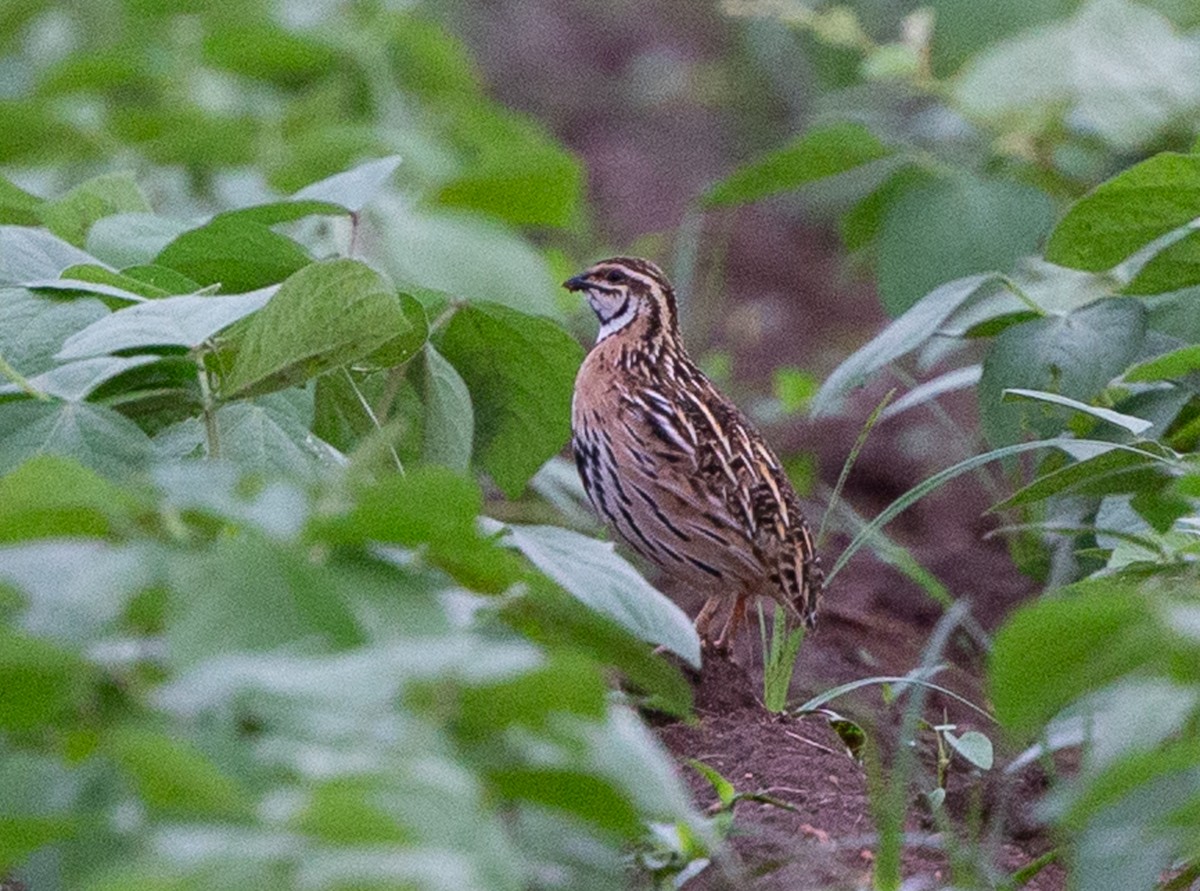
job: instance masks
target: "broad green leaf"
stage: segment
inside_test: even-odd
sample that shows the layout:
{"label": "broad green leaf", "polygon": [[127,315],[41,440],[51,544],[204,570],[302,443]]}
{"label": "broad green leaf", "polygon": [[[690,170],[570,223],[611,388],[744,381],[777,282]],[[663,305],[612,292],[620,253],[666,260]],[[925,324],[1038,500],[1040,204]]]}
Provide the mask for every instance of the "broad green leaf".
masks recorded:
{"label": "broad green leaf", "polygon": [[312,32],[292,30],[276,23],[268,17],[245,20],[232,16],[229,21],[215,23],[203,39],[203,59],[210,65],[252,78],[272,83],[284,88],[295,89],[311,82],[338,66],[338,52]]}
{"label": "broad green leaf", "polygon": [[89,230],[86,245],[89,252],[104,262],[120,268],[148,264],[169,244],[192,228],[188,223],[150,213],[124,213],[108,216],[96,221]]}
{"label": "broad green leaf", "polygon": [[146,298],[136,291],[132,291],[116,285],[100,282],[63,278],[59,279],[26,282],[26,286],[31,290],[56,292],[68,294],[83,293],[95,295],[113,308],[121,308],[131,304],[144,302]]}
{"label": "broad green leaf", "polygon": [[54,233],[70,243],[80,247],[84,247],[90,227],[99,219],[119,213],[141,213],[151,211],[150,205],[130,172],[118,172],[98,176],[76,186],[59,198],[44,202],[39,211],[43,222]]}
{"label": "broad green leaf", "polygon": [[1172,472],[1172,461],[1148,444],[1143,448],[1133,447],[1105,452],[1065,466],[1040,477],[995,506],[995,510],[1037,502],[1053,496],[1064,495],[1098,496],[1162,488],[1169,479]]}
{"label": "broad green leaf", "polygon": [[940,284],[972,274],[992,271],[1007,272],[1020,257],[1035,252],[1042,238],[1053,223],[1054,209],[1048,197],[1037,189],[1011,181],[984,179],[968,174],[928,180],[908,187],[893,201],[885,212],[878,240],[878,283],[881,301],[890,315],[899,315]]}
{"label": "broad green leaf", "polygon": [[1180,290],[1200,283],[1200,232],[1193,231],[1156,253],[1139,271],[1124,289],[1123,293],[1135,295],[1148,295]]}
{"label": "broad green leaf", "polygon": [[[305,422],[296,416],[288,404],[287,393],[276,393],[250,400],[240,400],[223,405],[215,412],[216,457],[228,460],[244,472],[307,479],[318,479],[323,472],[342,465],[345,460],[336,450],[313,435]],[[154,439],[155,452],[162,458],[177,459],[209,456],[209,430],[200,418],[188,418],[161,431]]]}
{"label": "broad green leaf", "polygon": [[943,734],[946,740],[955,751],[976,767],[985,771],[990,770],[994,762],[994,750],[991,740],[981,732],[975,731],[968,731],[959,736],[948,731]]}
{"label": "broad green leaf", "polygon": [[55,358],[61,361],[97,356],[123,350],[171,346],[195,348],[228,326],[265,306],[276,292],[274,286],[259,291],[243,294],[220,296],[187,295],[160,299],[133,305],[106,315],[67,339]]}
{"label": "broad green leaf", "polygon": [[[251,320],[235,344],[236,354],[224,384],[229,395],[247,395],[290,387],[329,370],[370,355],[381,346],[415,329],[412,319],[406,314],[396,290],[365,264],[346,258],[311,264],[287,279],[263,309]],[[421,344],[403,344],[414,352]]]}
{"label": "broad green leaf", "polygon": [[862,165],[889,156],[893,150],[881,142],[863,124],[842,122],[811,131],[794,139],[787,146],[741,168],[709,189],[703,199],[704,205],[712,207],[746,203],[801,186],[819,179],[846,172]]}
{"label": "broad green leaf", "polygon": [[484,217],[460,211],[419,211],[391,195],[382,195],[370,211],[387,237],[380,245],[388,271],[402,284],[438,291],[474,301],[493,301],[524,312],[557,318],[561,316],[557,301],[560,278],[553,275],[543,256],[512,230]]}
{"label": "broad green leaf", "polygon": [[30,459],[0,479],[0,540],[5,542],[39,538],[86,537],[104,536],[133,521],[134,500],[123,491],[78,463],[57,456],[41,455]]}
{"label": "broad green leaf", "polygon": [[[1189,35],[1181,34],[1161,12],[1129,0],[1092,0],[1080,4],[1072,19],[1033,28],[1013,39],[996,43],[971,61],[954,85],[955,99],[969,115],[1009,131],[1038,132],[1057,126],[1064,117],[1070,129],[1093,134],[1127,154],[1170,131],[1177,119],[1192,113],[1200,99],[1200,50]],[[954,3],[962,8],[960,15],[986,23],[988,16],[969,3]],[[939,34],[946,0],[939,5]]]}
{"label": "broad green leaf", "polygon": [[83,402],[66,402],[50,403],[30,401],[0,404],[0,473],[5,473],[35,455],[50,454],[72,458],[105,476],[122,477],[145,466],[151,457],[151,442],[138,426],[109,407]]}
{"label": "broad green leaf", "polygon": [[495,793],[507,800],[531,802],[541,806],[571,814],[604,829],[632,839],[638,837],[643,831],[642,823],[633,807],[611,782],[581,771],[550,768],[514,768],[498,770],[488,777]]}
{"label": "broad green leaf", "polygon": [[1189,345],[1134,365],[1125,372],[1123,379],[1129,382],[1146,382],[1179,379],[1200,369],[1200,345]]}
{"label": "broad green leaf", "polygon": [[931,173],[914,165],[907,165],[894,173],[880,186],[843,215],[839,223],[839,230],[846,248],[851,251],[860,250],[875,241],[882,227],[884,218],[892,204],[908,189],[931,179]]}
{"label": "broad green leaf", "polygon": [[75,835],[78,829],[78,821],[72,816],[0,815],[0,870],[9,870],[17,866],[31,853],[49,843]]}
{"label": "broad green leaf", "polygon": [[1161,153],[1126,170],[1100,185],[1073,206],[1055,228],[1046,247],[1046,258],[1053,263],[1084,270],[1099,271],[1111,268],[1160,237],[1186,224],[1200,215],[1200,155]]}
{"label": "broad green leaf", "polygon": [[139,277],[120,272],[116,272],[105,267],[94,265],[80,265],[63,270],[61,281],[83,284],[105,285],[146,298],[159,298],[169,296],[174,293],[189,293],[199,290],[199,286],[189,282],[189,287],[182,291],[169,291]]}
{"label": "broad green leaf", "polygon": [[509,538],[534,565],[570,593],[591,608],[612,619],[639,639],[665,647],[696,667],[700,667],[700,642],[692,623],[682,610],[643,579],[632,566],[615,552],[613,545],[563,528],[548,526],[527,526],[514,524],[507,527]]}
{"label": "broad green leaf", "polygon": [[61,239],[47,231],[19,226],[0,226],[0,285],[19,285],[25,282],[58,278],[63,269],[83,264],[97,264],[96,258]]}
{"label": "broad green leaf", "polygon": [[1071,701],[1151,661],[1161,650],[1160,635],[1144,598],[1133,591],[1130,583],[1120,578],[1109,577],[1077,584],[1053,597],[1042,599],[1019,610],[1001,629],[995,638],[989,666],[989,691],[998,717],[1004,725],[1023,734],[1034,733]]}
{"label": "broad green leaf", "polygon": [[613,620],[598,612],[580,607],[580,601],[538,576],[526,579],[520,595],[506,599],[501,612],[503,619],[527,638],[549,649],[567,648],[582,651],[598,662],[616,668],[637,688],[650,697],[650,706],[664,712],[682,717],[691,715],[692,689],[677,668],[659,656],[652,654],[646,644]]}
{"label": "broad green leaf", "polygon": [[369,541],[392,543],[413,547],[423,544],[452,542],[458,539],[475,539],[475,520],[482,508],[482,495],[474,482],[444,468],[431,466],[416,468],[403,476],[389,477],[359,492],[351,510],[343,516],[314,521],[313,535],[332,543],[359,544]]}
{"label": "broad green leaf", "polygon": [[73,707],[80,705],[91,673],[89,668],[76,654],[40,639],[18,635],[0,629],[0,729],[15,731],[49,728],[65,718]]}
{"label": "broad green leaf", "polygon": [[9,224],[27,226],[39,225],[40,221],[38,210],[44,200],[21,189],[6,178],[0,176],[0,224]]}
{"label": "broad green leaf", "polygon": [[424,350],[423,387],[425,418],[422,458],[427,462],[441,464],[464,474],[469,468],[474,434],[474,411],[467,385],[451,364],[429,343]]}
{"label": "broad green leaf", "polygon": [[[144,283],[144,287],[162,291],[169,295],[183,295],[196,293],[202,290],[199,284],[169,268],[152,264],[140,264],[122,268],[122,277],[129,278]],[[154,296],[147,293],[146,296]]]}
{"label": "broad green leaf", "polygon": [[395,155],[365,162],[353,168],[307,185],[290,197],[294,201],[310,201],[325,202],[338,205],[353,213],[358,213],[369,204],[392,177],[401,162],[400,157]]}
{"label": "broad green leaf", "polygon": [[219,284],[225,294],[247,292],[280,282],[309,264],[312,258],[295,242],[252,220],[218,217],[202,227],[185,232],[167,245],[154,259],[154,264],[168,267],[203,285]]}
{"label": "broad green leaf", "polygon": [[102,318],[107,317],[109,312],[99,300],[87,298],[65,301],[51,299],[24,289],[0,288],[0,315],[3,319],[0,329],[0,356],[21,374],[32,376],[56,367],[55,356],[69,337]]}
{"label": "broad green leaf", "polygon": [[148,806],[175,814],[214,817],[244,817],[250,813],[250,804],[245,793],[204,754],[186,741],[154,730],[132,726],[107,730],[103,738],[103,750],[131,781],[140,799]]}
{"label": "broad green leaf", "polygon": [[220,539],[202,552],[182,552],[171,559],[169,621],[166,633],[170,662],[177,666],[197,666],[218,653],[269,650],[307,640],[323,649],[351,647],[363,642],[359,627],[333,579],[334,570],[310,563],[300,551],[272,543],[247,530],[237,536]]}
{"label": "broad green leaf", "polygon": [[984,433],[994,446],[1016,441],[1028,430],[1042,437],[1056,434],[1065,427],[1059,415],[1032,405],[1002,402],[1003,390],[1017,388],[1052,392],[1078,400],[1089,400],[1099,393],[1109,382],[1127,368],[1140,351],[1146,323],[1145,306],[1131,298],[1112,298],[1101,300],[1065,316],[1036,319],[1006,328],[993,342],[984,361],[978,393]]}
{"label": "broad green leaf", "polygon": [[476,303],[459,309],[436,343],[439,350],[466,381],[475,409],[475,453],[478,460],[508,497],[517,497],[536,470],[565,444],[570,434],[569,415],[574,379],[584,353],[575,340],[554,323],[494,304]]}
{"label": "broad green leaf", "polygon": [[992,275],[975,275],[945,284],[933,290],[886,327],[883,331],[844,361],[831,373],[812,400],[811,410],[814,417],[834,412],[845,394],[866,382],[870,375],[915,349],[934,335],[941,324],[986,285],[995,282],[997,277]]}
{"label": "broad green leaf", "polygon": [[1101,407],[1091,405],[1053,393],[1015,388],[1004,389],[1002,396],[1006,401],[1012,397],[1056,404],[1089,415],[1122,428],[1135,435],[1139,435],[1153,426],[1152,422]]}

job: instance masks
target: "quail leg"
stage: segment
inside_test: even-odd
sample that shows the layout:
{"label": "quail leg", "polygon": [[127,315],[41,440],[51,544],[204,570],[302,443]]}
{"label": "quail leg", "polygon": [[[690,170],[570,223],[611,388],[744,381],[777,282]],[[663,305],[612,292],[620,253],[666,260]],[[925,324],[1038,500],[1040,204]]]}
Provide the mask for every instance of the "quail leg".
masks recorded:
{"label": "quail leg", "polygon": [[739,593],[722,631],[714,643],[714,647],[717,652],[728,655],[731,650],[731,643],[745,621],[746,607],[748,598],[745,593]]}
{"label": "quail leg", "polygon": [[708,633],[716,615],[720,608],[722,598],[713,595],[706,600],[694,623],[695,630],[701,639],[702,646],[706,646],[710,643]]}

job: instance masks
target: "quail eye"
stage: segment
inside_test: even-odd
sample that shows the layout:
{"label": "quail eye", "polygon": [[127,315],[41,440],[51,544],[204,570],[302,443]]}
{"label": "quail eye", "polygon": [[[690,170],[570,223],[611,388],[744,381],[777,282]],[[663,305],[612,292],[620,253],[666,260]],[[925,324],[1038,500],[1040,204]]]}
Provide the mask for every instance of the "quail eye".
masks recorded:
{"label": "quail eye", "polygon": [[620,272],[616,270],[611,270],[606,273],[605,278],[606,281],[613,284],[618,283],[624,279],[624,275]]}

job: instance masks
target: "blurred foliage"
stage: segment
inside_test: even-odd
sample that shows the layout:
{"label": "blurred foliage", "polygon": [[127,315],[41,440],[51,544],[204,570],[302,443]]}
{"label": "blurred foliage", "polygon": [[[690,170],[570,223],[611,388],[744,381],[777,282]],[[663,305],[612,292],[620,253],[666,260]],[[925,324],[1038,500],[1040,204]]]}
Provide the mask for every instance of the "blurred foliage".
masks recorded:
{"label": "blurred foliage", "polygon": [[31,888],[620,888],[640,874],[663,882],[704,860],[719,838],[690,805],[671,762],[631,706],[687,716],[691,692],[677,669],[650,651],[657,644],[698,665],[699,643],[688,619],[607,545],[565,527],[504,525],[483,515],[488,502],[544,492],[546,514],[574,523],[583,491],[555,457],[567,440],[570,391],[583,350],[561,324],[554,274],[528,233],[567,230],[582,221],[580,164],[535,123],[488,100],[461,44],[422,11],[378,3],[113,3],[18,3],[0,7],[0,390],[0,875],[11,874]]}
{"label": "blurred foliage", "polygon": [[[726,0],[726,12],[752,20],[745,33],[764,59],[777,64],[789,43],[818,77],[820,89],[799,95],[785,73],[775,75],[782,94],[817,109],[785,147],[735,171],[706,194],[708,204],[738,204],[801,188],[802,207],[837,216],[845,245],[876,278],[880,300],[895,320],[835,370],[811,400],[815,414],[843,411],[848,392],[891,368],[908,390],[887,413],[888,418],[932,404],[945,393],[972,388],[978,397],[980,453],[927,479],[865,526],[831,573],[900,511],[954,476],[1001,459],[1017,491],[995,507],[1009,516],[1013,559],[1047,584],[1047,596],[1019,610],[998,633],[988,676],[997,716],[1018,742],[1031,745],[1010,771],[1071,745],[1083,747],[1079,772],[1056,783],[1042,812],[1064,843],[1072,889],[1152,889],[1176,873],[1191,881],[1199,858],[1200,769],[1196,562],[1200,507],[1197,463],[1200,350],[1195,305],[1200,288],[1194,221],[1199,218],[1200,20],[1194,4],[1121,0],[985,5],[951,0],[915,7],[871,2],[814,6],[790,0]],[[899,872],[876,878],[877,887],[897,887]],[[1040,451],[1037,463],[1015,460]]]}

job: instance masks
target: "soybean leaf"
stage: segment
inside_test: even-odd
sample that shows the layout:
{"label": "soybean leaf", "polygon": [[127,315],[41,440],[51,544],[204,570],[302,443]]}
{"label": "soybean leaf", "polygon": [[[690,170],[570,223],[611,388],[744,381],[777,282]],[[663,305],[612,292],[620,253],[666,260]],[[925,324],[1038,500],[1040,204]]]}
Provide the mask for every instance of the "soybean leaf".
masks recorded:
{"label": "soybean leaf", "polygon": [[29,281],[56,279],[65,268],[82,264],[96,264],[96,258],[44,230],[18,226],[0,226],[0,285],[19,284]]}
{"label": "soybean leaf", "polygon": [[[223,405],[215,413],[216,450],[220,457],[230,461],[243,471],[266,475],[316,479],[324,470],[341,465],[345,460],[333,447],[314,436],[306,423],[298,417],[289,402],[290,393],[276,393],[250,400],[240,400]],[[207,455],[212,444],[205,424],[199,418],[188,418],[161,431],[153,441],[159,457],[177,459]]]}
{"label": "soybean leaf", "polygon": [[1046,248],[1046,259],[1056,264],[1092,271],[1109,269],[1158,238],[1184,225],[1200,215],[1200,155],[1161,153],[1126,170],[1100,185],[1074,204],[1052,232]]}
{"label": "soybean leaf", "polygon": [[[99,386],[130,369],[158,361],[156,356],[115,357],[107,356],[80,360],[56,366],[38,375],[28,378],[28,385],[41,394],[71,402],[79,402],[85,399]],[[0,395],[22,393],[24,388],[14,384],[0,385]]]}
{"label": "soybean leaf", "polygon": [[4,177],[0,176],[0,224],[8,224],[28,226],[37,225],[40,221],[38,209],[44,200],[23,190]]}
{"label": "soybean leaf", "polygon": [[1104,577],[1072,585],[1056,596],[1042,599],[1020,609],[996,635],[990,660],[989,685],[997,716],[1004,725],[1021,733],[1034,733],[1067,704],[1090,690],[1096,689],[1163,654],[1160,631],[1155,627],[1154,612],[1125,578]]}
{"label": "soybean leaf", "polygon": [[[423,337],[405,311],[396,290],[365,264],[347,258],[310,264],[286,280],[262,310],[248,324],[234,346],[236,351],[231,370],[223,382],[228,395],[250,395],[289,387],[329,370],[370,355],[378,348],[412,331]],[[401,361],[421,346],[405,340],[393,361]]]}
{"label": "soybean leaf", "polygon": [[105,267],[92,264],[86,264],[67,268],[63,271],[61,281],[75,283],[82,290],[87,290],[87,285],[103,285],[118,289],[124,293],[130,293],[147,298],[157,298],[169,296],[174,293],[190,293],[199,290],[199,286],[187,280],[189,286],[179,291],[170,291],[140,277],[122,272],[116,272]]}
{"label": "soybean leaf", "polygon": [[244,817],[250,813],[249,803],[243,791],[200,751],[179,738],[141,727],[107,728],[103,740],[103,751],[118,764],[122,771],[132,782],[141,800],[147,805],[173,813],[213,817]]}
{"label": "soybean leaf", "polygon": [[1152,422],[1101,407],[1091,405],[1054,393],[1016,388],[1008,388],[1003,391],[1003,398],[1007,400],[1014,397],[1060,405],[1092,416],[1120,427],[1135,435],[1139,435],[1154,425]]}
{"label": "soybean leaf", "polygon": [[1006,273],[1020,257],[1034,252],[1054,221],[1054,207],[1042,191],[1019,183],[987,179],[965,174],[924,181],[908,187],[890,204],[883,218],[878,241],[878,281],[881,301],[889,314],[898,315],[939,284],[968,275],[994,270]]}
{"label": "soybean leaf", "polygon": [[560,527],[514,525],[507,526],[510,539],[537,568],[591,608],[612,619],[638,638],[667,648],[697,668],[700,664],[700,643],[692,623],[681,609],[645,581],[632,566],[615,552],[613,545]]}
{"label": "soybean leaf", "polygon": [[1124,380],[1131,382],[1145,382],[1176,379],[1181,378],[1200,369],[1200,345],[1193,344],[1167,353],[1134,365],[1123,375]]}
{"label": "soybean leaf", "polygon": [[466,383],[450,363],[430,344],[426,344],[424,351],[423,386],[425,417],[422,457],[424,461],[440,464],[461,472],[466,472],[470,465],[474,432],[474,410]]}
{"label": "soybean leaf", "polygon": [[245,294],[218,296],[183,295],[136,304],[107,315],[67,339],[55,358],[63,361],[106,354],[125,349],[172,346],[194,348],[234,322],[262,308],[277,290],[272,287]]}
{"label": "soybean leaf", "polygon": [[109,264],[119,268],[150,263],[166,246],[193,227],[186,222],[149,213],[120,213],[97,220],[88,231],[86,245],[88,252]]}
{"label": "soybean leaf", "polygon": [[985,285],[998,280],[995,275],[975,275],[947,283],[933,290],[885,328],[882,332],[844,361],[831,373],[812,400],[811,409],[813,416],[819,416],[834,411],[846,393],[864,383],[870,375],[918,347],[936,333],[939,326]]}
{"label": "soybean leaf", "polygon": [[1147,446],[1108,451],[1065,466],[1040,477],[995,506],[994,510],[1032,503],[1057,495],[1078,495],[1095,496],[1158,489],[1167,483],[1171,470],[1169,457]]}
{"label": "soybean leaf", "polygon": [[338,173],[304,187],[292,195],[292,200],[319,201],[338,205],[353,213],[357,213],[373,200],[385,184],[389,181],[401,162],[400,157],[394,155],[365,162],[349,170]]}
{"label": "soybean leaf", "polygon": [[1102,299],[1064,316],[1035,319],[1006,328],[993,342],[984,361],[979,391],[982,426],[990,443],[999,445],[1016,441],[1028,429],[1040,436],[1054,435],[1064,427],[1058,416],[1032,406],[1002,402],[1002,392],[1010,387],[1053,392],[1078,400],[1090,400],[1127,367],[1140,351],[1146,325],[1145,306],[1131,298]]}
{"label": "soybean leaf", "polygon": [[1200,232],[1193,231],[1156,253],[1139,271],[1124,289],[1123,293],[1138,295],[1155,294],[1183,289],[1200,283]]}
{"label": "soybean leaf", "polygon": [[978,731],[968,731],[959,736],[947,731],[943,735],[952,748],[973,765],[981,770],[987,771],[992,768],[994,761],[994,750],[991,740],[985,735]]}
{"label": "soybean leaf", "polygon": [[0,631],[0,730],[28,730],[58,723],[75,707],[81,704],[91,672],[86,664],[75,654],[45,640],[16,634],[6,629]]}
{"label": "soybean leaf", "polygon": [[557,453],[570,436],[569,415],[575,375],[584,353],[574,339],[554,323],[494,304],[475,303],[459,309],[436,343],[439,349],[466,381],[475,409],[475,455],[500,488],[512,498],[520,494],[529,479],[548,458]]}
{"label": "soybean leaf", "polygon": [[79,184],[59,198],[48,201],[40,207],[40,214],[45,225],[55,234],[74,245],[83,247],[91,226],[99,219],[119,213],[148,212],[152,209],[131,173],[117,172],[98,176]]}
{"label": "soybean leaf", "polygon": [[711,207],[747,203],[827,177],[846,172],[862,165],[889,156],[893,150],[881,142],[863,125],[851,122],[842,122],[811,131],[796,138],[786,146],[748,165],[742,167],[707,191],[702,200],[705,205]]}
{"label": "soybean leaf", "polygon": [[135,501],[122,490],[79,463],[58,456],[42,455],[30,459],[0,479],[0,541],[13,541],[38,538],[93,537],[107,535],[133,520]]}
{"label": "soybean leaf", "polygon": [[20,373],[31,376],[50,369],[56,365],[55,356],[69,337],[108,315],[108,311],[100,301],[88,298],[67,301],[53,300],[24,289],[0,288],[0,311],[5,321],[0,327],[0,356]]}
{"label": "soybean leaf", "polygon": [[145,466],[151,457],[151,442],[139,427],[109,407],[83,402],[47,402],[29,401],[0,404],[0,473],[7,472],[29,458],[41,454],[59,455],[72,458],[104,475],[118,478]]}
{"label": "soybean leaf", "polygon": [[217,217],[205,225],[182,234],[168,244],[154,259],[155,264],[171,268],[202,285],[219,284],[221,291],[227,294],[252,291],[281,281],[309,264],[312,259],[299,244],[273,231],[263,224],[246,219]]}

